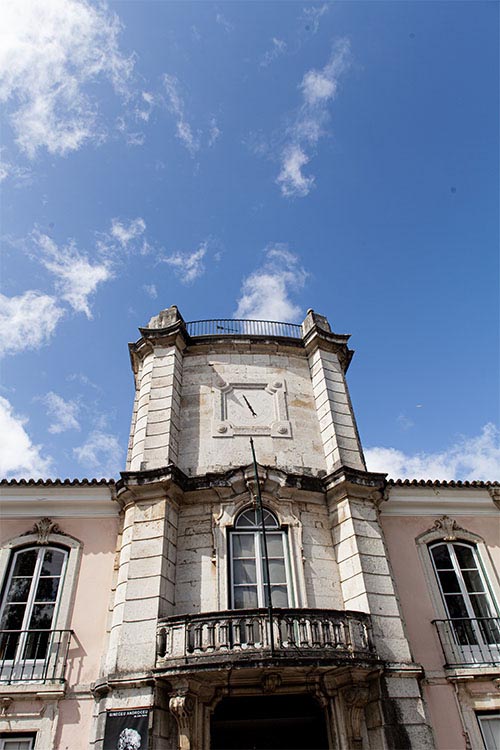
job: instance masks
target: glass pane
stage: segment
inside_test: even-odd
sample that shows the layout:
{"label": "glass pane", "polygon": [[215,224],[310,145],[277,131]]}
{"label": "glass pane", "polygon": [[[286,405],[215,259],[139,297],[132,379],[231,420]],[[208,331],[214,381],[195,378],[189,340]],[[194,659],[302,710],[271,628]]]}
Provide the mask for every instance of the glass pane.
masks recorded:
{"label": "glass pane", "polygon": [[451,559],[447,546],[448,545],[442,544],[431,549],[431,553],[432,555],[437,569],[452,569],[453,565]]}
{"label": "glass pane", "polygon": [[455,544],[453,547],[456,554],[461,569],[468,568],[477,568],[476,562],[474,558],[473,550],[469,547],[462,545]]}
{"label": "glass pane", "polygon": [[272,603],[274,607],[281,607],[286,608],[288,605],[288,599],[286,586],[271,586],[272,596]]}
{"label": "glass pane", "polygon": [[16,632],[4,632],[0,634],[0,660],[9,660],[14,659],[16,653],[19,640],[21,638],[21,634]]}
{"label": "glass pane", "polygon": [[19,604],[7,605],[2,616],[0,627],[1,630],[21,630],[26,606],[23,602],[23,604]]}
{"label": "glass pane", "polygon": [[457,577],[454,571],[439,571],[438,574],[439,579],[443,593],[451,593],[460,592],[460,586]]}
{"label": "glass pane", "polygon": [[31,739],[5,739],[1,750],[31,750],[32,746],[32,742]]}
{"label": "glass pane", "polygon": [[447,606],[449,612],[450,618],[467,618],[468,614],[462,595],[446,595],[445,599]]}
{"label": "glass pane", "polygon": [[30,578],[12,578],[6,600],[10,602],[26,602],[28,597],[29,592],[32,579]]}
{"label": "glass pane", "polygon": [[[264,509],[264,523],[266,528],[278,528],[278,523],[276,517],[268,510]],[[260,516],[261,515],[257,514],[258,521],[260,524]]]}
{"label": "glass pane", "polygon": [[32,576],[34,571],[38,554],[38,550],[30,549],[17,554],[16,560],[13,572],[13,576]]}
{"label": "glass pane", "polygon": [[491,617],[493,614],[490,607],[486,594],[471,594],[470,597],[470,601],[474,612],[476,617]]}
{"label": "glass pane", "polygon": [[240,528],[255,528],[257,525],[257,513],[255,509],[249,509],[238,516],[237,521],[236,519],[235,527]]}
{"label": "glass pane", "polygon": [[480,574],[478,570],[464,570],[462,574],[468,592],[476,592],[481,593],[485,591],[484,585]]}
{"label": "glass pane", "polygon": [[465,645],[469,646],[473,645],[477,645],[477,637],[472,622],[474,621],[467,619],[455,621],[452,626],[457,640],[460,645]]}
{"label": "glass pane", "polygon": [[59,577],[54,578],[50,578],[40,578],[39,581],[35,597],[35,601],[40,602],[55,602],[59,585],[60,579]]}
{"label": "glass pane", "polygon": [[234,608],[238,609],[251,608],[258,608],[257,590],[257,586],[235,586],[233,590],[234,592]]}
{"label": "glass pane", "polygon": [[481,727],[486,747],[487,750],[500,750],[500,714],[496,714],[489,716],[478,716]]}
{"label": "glass pane", "polygon": [[46,549],[42,565],[41,574],[43,576],[56,576],[61,574],[63,564],[65,557],[65,553],[59,550]]}
{"label": "glass pane", "polygon": [[286,584],[286,575],[285,564],[283,559],[279,560],[273,559],[269,559],[269,568],[271,583]]}
{"label": "glass pane", "polygon": [[247,560],[234,560],[233,567],[234,583],[237,584],[247,583],[254,584],[256,583],[256,564],[255,560],[245,559]]}
{"label": "glass pane", "polygon": [[35,604],[33,609],[29,625],[29,629],[49,629],[51,628],[54,611],[54,604]]}
{"label": "glass pane", "polygon": [[29,632],[27,636],[26,643],[24,650],[23,658],[31,660],[44,659],[46,655],[48,643],[50,638],[50,631],[45,632]]}
{"label": "glass pane", "polygon": [[266,535],[267,541],[268,553],[269,557],[283,557],[283,548],[282,535],[281,533],[277,534],[273,533],[275,534]]}
{"label": "glass pane", "polygon": [[235,558],[240,557],[255,557],[255,543],[254,534],[234,534],[232,538],[233,540],[233,555]]}

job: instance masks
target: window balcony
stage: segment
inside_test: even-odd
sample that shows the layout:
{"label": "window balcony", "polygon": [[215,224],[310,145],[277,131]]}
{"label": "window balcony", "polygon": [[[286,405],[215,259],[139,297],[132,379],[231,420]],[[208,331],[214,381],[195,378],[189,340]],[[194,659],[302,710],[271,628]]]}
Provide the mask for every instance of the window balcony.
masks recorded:
{"label": "window balcony", "polygon": [[159,621],[157,632],[157,669],[164,671],[187,671],[194,666],[198,668],[233,664],[252,666],[271,661],[329,665],[333,663],[372,662],[377,660],[371,636],[370,616],[360,612],[310,609],[275,609],[272,613],[272,627],[267,609],[246,609],[168,617]]}
{"label": "window balcony", "polygon": [[58,684],[64,683],[69,646],[73,631],[69,630],[0,630],[0,685],[19,683]]}
{"label": "window balcony", "polygon": [[500,617],[483,617],[481,618],[458,618],[443,620],[434,620],[433,622],[437,629],[439,638],[446,661],[445,668],[456,669],[467,667],[487,667],[500,666]]}

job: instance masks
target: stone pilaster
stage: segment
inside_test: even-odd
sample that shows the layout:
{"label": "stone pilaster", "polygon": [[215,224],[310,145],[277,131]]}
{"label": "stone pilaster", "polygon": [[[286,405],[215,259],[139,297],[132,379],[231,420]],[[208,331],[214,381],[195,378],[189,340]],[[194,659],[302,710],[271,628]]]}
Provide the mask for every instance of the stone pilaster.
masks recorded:
{"label": "stone pilaster", "polygon": [[324,451],[327,472],[331,472],[343,465],[362,470],[366,467],[345,377],[345,372],[353,353],[347,347],[348,336],[332,334],[327,319],[309,310],[303,325],[303,337],[308,357],[314,398]]}
{"label": "stone pilaster", "polygon": [[172,615],[174,606],[178,507],[177,503],[178,489],[167,482],[138,485],[131,478],[130,483],[119,489],[118,498],[124,505],[124,524],[106,668],[107,674],[146,672],[155,666],[156,653],[155,649],[157,618]]}

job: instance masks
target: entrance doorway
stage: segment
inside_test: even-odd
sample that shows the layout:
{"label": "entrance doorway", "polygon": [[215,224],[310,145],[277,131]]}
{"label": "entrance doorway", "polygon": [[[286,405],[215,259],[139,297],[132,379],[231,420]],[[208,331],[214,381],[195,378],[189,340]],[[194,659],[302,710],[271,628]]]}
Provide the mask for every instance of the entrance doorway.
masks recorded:
{"label": "entrance doorway", "polygon": [[211,719],[211,750],[328,750],[327,732],[323,709],[311,695],[285,695],[281,696],[269,696],[225,698],[217,706]]}

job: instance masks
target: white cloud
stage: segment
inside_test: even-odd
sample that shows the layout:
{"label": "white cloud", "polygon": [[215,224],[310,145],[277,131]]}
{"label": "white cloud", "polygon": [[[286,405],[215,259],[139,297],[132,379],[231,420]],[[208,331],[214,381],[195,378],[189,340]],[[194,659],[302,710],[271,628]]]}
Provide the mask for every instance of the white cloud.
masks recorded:
{"label": "white cloud", "polygon": [[120,26],[117,16],[109,11],[105,4],[92,5],[84,0],[20,0],[14,3],[1,3],[0,30],[0,101],[10,106],[10,119],[19,147],[32,158],[40,148],[46,148],[50,153],[63,155],[79,148],[86,142],[102,140],[103,132],[98,122],[98,101],[84,89],[103,80],[111,83],[117,93],[125,95],[134,65],[133,57],[123,57],[118,45]]}
{"label": "white cloud", "polygon": [[215,116],[210,119],[210,123],[208,137],[208,144],[210,147],[213,146],[220,136],[222,131],[219,129]]}
{"label": "white cloud", "polygon": [[158,295],[156,285],[152,284],[151,285],[145,284],[142,287],[145,292],[149,296],[153,299],[156,299]]}
{"label": "white cloud", "polygon": [[302,19],[306,24],[306,30],[313,35],[316,34],[319,29],[320,21],[321,17],[327,12],[329,8],[328,3],[325,3],[320,6],[312,6],[303,8],[302,15]]}
{"label": "white cloud", "polygon": [[302,168],[309,162],[310,157],[306,150],[314,148],[325,132],[325,125],[329,119],[328,106],[335,98],[338,88],[339,76],[349,67],[350,45],[345,38],[335,44],[328,62],[321,70],[310,70],[305,74],[299,87],[302,93],[303,102],[287,133],[286,142],[281,154],[281,170],[276,181],[280,186],[282,194],[286,197],[304,197],[309,193],[314,183],[314,177],[303,175]]}
{"label": "white cloud", "polygon": [[365,450],[365,457],[369,471],[378,471],[387,473],[392,478],[455,480],[498,480],[500,463],[500,430],[490,423],[484,426],[480,434],[474,437],[462,436],[449,447],[440,452],[430,453],[425,452],[409,455],[395,448],[375,447]]}
{"label": "white cloud", "polygon": [[208,247],[207,242],[203,242],[196,251],[189,253],[185,253],[177,252],[161,260],[173,267],[178,277],[181,279],[182,283],[187,284],[192,282],[203,274],[205,270],[203,259],[205,257]]}
{"label": "white cloud", "polygon": [[[4,158],[0,158],[0,183],[9,178],[11,179],[15,187],[21,187],[29,185],[33,182],[33,172],[28,168],[19,166]],[[6,149],[0,149],[0,153]]]}
{"label": "white cloud", "polygon": [[274,37],[273,36],[272,42],[272,46],[270,50],[266,51],[261,60],[260,65],[262,67],[266,67],[270,65],[273,61],[285,53],[287,48],[286,42],[284,40]]}
{"label": "white cloud", "polygon": [[301,266],[298,256],[292,253],[284,245],[275,245],[267,248],[264,264],[243,281],[241,294],[234,318],[273,320],[291,322],[298,319],[301,315],[301,308],[290,299],[291,295],[297,292],[303,287],[308,274]]}
{"label": "white cloud", "polygon": [[199,137],[195,136],[190,125],[186,120],[184,102],[179,93],[179,83],[174,75],[165,74],[163,78],[167,96],[169,110],[175,116],[176,120],[177,137],[179,138],[192,156],[200,149]]}
{"label": "white cloud", "polygon": [[122,466],[123,452],[122,448],[116,436],[110,434],[100,430],[94,430],[88,437],[85,443],[82,446],[72,449],[79,462],[85,467],[85,471],[94,475],[100,474],[109,477],[118,476]]}
{"label": "white cloud", "polygon": [[7,399],[0,397],[0,476],[7,478],[38,477],[46,478],[51,470],[53,460],[49,457],[43,457],[41,453],[41,446],[35,445],[26,431],[25,426],[28,420],[15,414],[12,406]]}
{"label": "white cloud", "polygon": [[92,316],[89,304],[89,297],[94,294],[98,285],[111,278],[112,274],[109,265],[105,263],[92,264],[86,255],[80,252],[71,239],[67,246],[59,248],[53,240],[36,229],[32,234],[32,238],[35,244],[41,252],[40,261],[48,271],[56,277],[56,288],[64,300],[68,302],[75,311],[82,312],[90,319]]}
{"label": "white cloud", "polygon": [[216,23],[222,27],[226,33],[231,33],[234,29],[234,25],[220,12],[216,12]]}
{"label": "white cloud", "polygon": [[0,356],[7,354],[13,354],[28,349],[38,349],[49,341],[54,332],[59,321],[64,314],[64,310],[58,306],[57,301],[54,297],[34,291],[28,291],[21,295],[9,298],[0,293]]}
{"label": "white cloud", "polygon": [[292,196],[302,197],[307,195],[310,191],[314,182],[314,176],[305,177],[302,172],[302,168],[309,162],[309,158],[299,145],[291,145],[284,150],[282,160],[282,168],[277,180],[281,187],[282,194],[287,197]]}
{"label": "white cloud", "polygon": [[66,401],[59,395],[51,391],[46,394],[42,400],[47,409],[47,413],[52,420],[49,426],[48,431],[53,434],[58,434],[66,431],[72,429],[80,430],[80,425],[77,418],[79,407],[75,401]]}
{"label": "white cloud", "polygon": [[125,221],[121,221],[117,218],[113,218],[111,224],[111,229],[110,233],[112,238],[118,242],[122,247],[126,248],[132,241],[136,240],[144,234],[146,227],[145,221],[140,217],[133,220]]}

